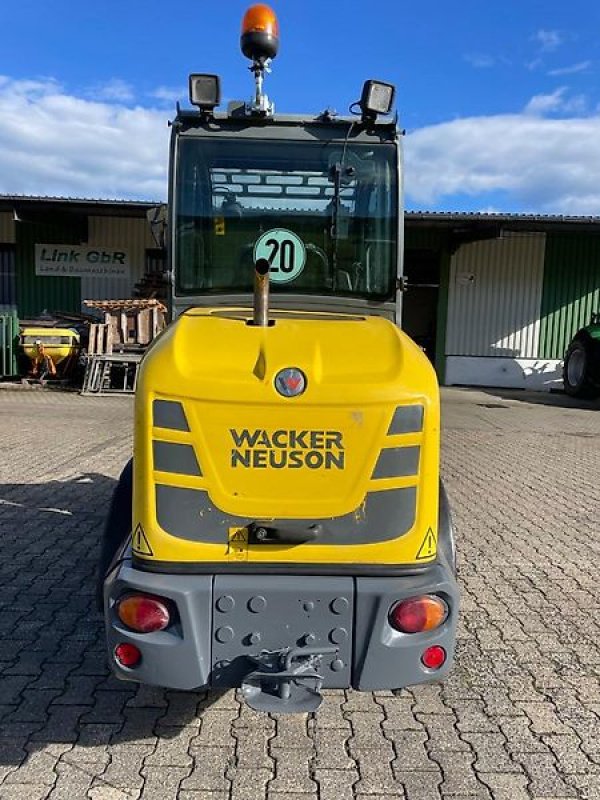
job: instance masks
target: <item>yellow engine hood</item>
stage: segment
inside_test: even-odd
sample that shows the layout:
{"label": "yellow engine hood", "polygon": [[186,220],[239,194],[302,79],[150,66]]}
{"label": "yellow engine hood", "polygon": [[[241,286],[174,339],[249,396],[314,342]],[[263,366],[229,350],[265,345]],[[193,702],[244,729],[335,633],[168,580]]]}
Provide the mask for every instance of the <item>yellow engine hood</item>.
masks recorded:
{"label": "yellow engine hood", "polygon": [[[135,473],[135,513],[138,556],[166,561],[217,561],[231,558],[232,538],[251,521],[286,520],[320,521],[328,532],[315,542],[291,547],[246,545],[242,560],[405,562],[434,557],[437,526],[439,405],[436,375],[420,349],[395,326],[383,318],[289,312],[274,312],[272,326],[260,329],[247,324],[248,313],[239,309],[193,310],[185,314],[158,338],[143,361],[136,396]],[[276,388],[276,375],[287,368],[299,369],[307,379],[304,393],[294,397],[283,397]],[[397,518],[399,501],[408,505]],[[429,534],[429,547],[420,547]]]}

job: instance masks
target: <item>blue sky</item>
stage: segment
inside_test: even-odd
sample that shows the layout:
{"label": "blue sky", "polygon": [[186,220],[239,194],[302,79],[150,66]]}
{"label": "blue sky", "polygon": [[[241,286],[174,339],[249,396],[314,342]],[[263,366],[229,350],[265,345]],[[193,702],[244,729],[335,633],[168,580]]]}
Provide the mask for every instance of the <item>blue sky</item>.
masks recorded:
{"label": "blue sky", "polygon": [[[364,78],[374,77],[395,82],[401,123],[406,128],[407,206],[418,209],[600,214],[600,6],[590,2],[442,2],[411,4],[384,0],[376,4],[284,0],[272,4],[280,20],[281,47],[266,88],[281,112],[317,112],[328,106],[343,112],[358,96]],[[229,0],[219,3],[141,0],[90,2],[23,0],[3,8],[4,38],[0,56],[0,192],[103,197],[164,198],[168,118],[178,97],[185,102],[189,71],[219,72],[225,98],[248,98],[252,84],[239,48],[239,27],[247,3]]]}

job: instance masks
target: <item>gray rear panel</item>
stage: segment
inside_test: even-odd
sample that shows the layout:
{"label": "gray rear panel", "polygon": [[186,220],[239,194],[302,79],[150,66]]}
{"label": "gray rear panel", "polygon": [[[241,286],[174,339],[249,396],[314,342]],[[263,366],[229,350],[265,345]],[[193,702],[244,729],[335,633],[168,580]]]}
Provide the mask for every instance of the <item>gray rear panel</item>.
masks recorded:
{"label": "gray rear panel", "polygon": [[257,576],[216,575],[214,584],[213,599],[212,685],[217,688],[239,686],[243,678],[255,667],[245,655],[257,655],[263,650],[271,651],[304,646],[316,648],[337,646],[338,653],[323,657],[321,671],[325,688],[343,688],[351,683],[352,643],[352,623],[354,599],[354,582],[353,578],[335,577],[262,576],[260,581]]}
{"label": "gray rear panel", "polygon": [[[336,646],[337,653],[323,655],[320,671],[324,688],[352,687],[365,691],[390,689],[443,679],[453,663],[459,600],[457,582],[443,555],[439,562],[422,574],[382,578],[254,575],[180,575],[147,573],[122,563],[105,582],[105,611],[109,658],[113,671],[123,679],[178,689],[239,687],[246,676],[257,667],[247,656],[259,655],[262,650],[281,651],[295,647],[323,650]],[[118,620],[114,606],[116,599],[134,590],[169,598],[177,608],[177,616],[167,630],[146,634],[132,632]],[[424,593],[441,595],[448,604],[448,618],[437,630],[416,634],[402,634],[389,626],[389,609],[400,600]],[[115,646],[123,641],[135,644],[142,650],[142,662],[134,669],[119,668],[112,656]],[[438,671],[426,670],[421,661],[423,650],[433,644],[444,647],[448,661]]]}

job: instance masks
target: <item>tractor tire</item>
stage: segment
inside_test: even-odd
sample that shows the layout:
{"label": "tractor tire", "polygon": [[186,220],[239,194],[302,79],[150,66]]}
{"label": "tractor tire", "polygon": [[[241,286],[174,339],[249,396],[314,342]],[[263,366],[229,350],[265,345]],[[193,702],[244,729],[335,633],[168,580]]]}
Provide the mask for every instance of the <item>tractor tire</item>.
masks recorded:
{"label": "tractor tire", "polygon": [[449,502],[445,487],[440,479],[439,504],[439,515],[438,546],[439,550],[448,564],[455,578],[457,574],[457,563],[454,531]]}
{"label": "tractor tire", "polygon": [[133,460],[131,459],[126,465],[121,474],[112,496],[111,502],[102,537],[96,584],[96,601],[98,610],[103,611],[103,590],[104,582],[112,562],[120,547],[131,533],[132,521],[133,481]]}
{"label": "tractor tire", "polygon": [[569,396],[581,399],[593,399],[600,396],[600,388],[596,383],[593,378],[599,367],[593,363],[597,353],[593,342],[578,335],[568,347],[564,360],[563,377],[564,390]]}

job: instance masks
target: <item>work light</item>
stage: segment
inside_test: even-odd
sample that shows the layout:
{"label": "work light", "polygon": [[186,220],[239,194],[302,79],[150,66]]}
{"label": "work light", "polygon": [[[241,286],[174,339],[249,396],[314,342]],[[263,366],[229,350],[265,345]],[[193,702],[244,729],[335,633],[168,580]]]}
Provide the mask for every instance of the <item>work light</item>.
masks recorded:
{"label": "work light", "polygon": [[391,84],[373,80],[369,80],[364,83],[361,98],[359,102],[363,117],[373,119],[379,114],[386,114],[390,113],[394,101],[395,93],[395,87]]}
{"label": "work light", "polygon": [[212,111],[220,102],[220,81],[219,76],[212,74],[191,74],[189,77],[189,97],[191,104],[196,106],[205,111]]}

